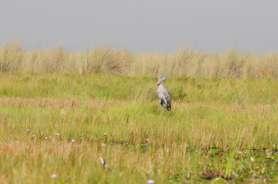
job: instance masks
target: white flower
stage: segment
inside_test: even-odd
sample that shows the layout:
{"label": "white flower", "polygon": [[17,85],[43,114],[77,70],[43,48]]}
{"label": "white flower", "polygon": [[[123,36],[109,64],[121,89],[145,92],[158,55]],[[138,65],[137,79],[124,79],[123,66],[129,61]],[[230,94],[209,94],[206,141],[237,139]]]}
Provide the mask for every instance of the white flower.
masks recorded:
{"label": "white flower", "polygon": [[50,177],[53,179],[57,179],[58,177],[59,176],[55,173],[53,173],[53,175],[52,173]]}
{"label": "white flower", "polygon": [[155,184],[155,181],[151,179],[150,178],[147,182],[147,184]]}

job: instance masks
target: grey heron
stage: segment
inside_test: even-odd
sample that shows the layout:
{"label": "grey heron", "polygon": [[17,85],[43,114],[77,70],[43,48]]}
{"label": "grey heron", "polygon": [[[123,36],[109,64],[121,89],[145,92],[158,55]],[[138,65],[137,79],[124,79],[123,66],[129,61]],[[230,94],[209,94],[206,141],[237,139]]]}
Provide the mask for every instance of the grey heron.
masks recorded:
{"label": "grey heron", "polygon": [[167,89],[164,85],[163,83],[166,79],[166,77],[162,76],[160,76],[157,83],[157,94],[160,100],[160,105],[166,109],[166,110],[170,111],[171,109],[171,97]]}

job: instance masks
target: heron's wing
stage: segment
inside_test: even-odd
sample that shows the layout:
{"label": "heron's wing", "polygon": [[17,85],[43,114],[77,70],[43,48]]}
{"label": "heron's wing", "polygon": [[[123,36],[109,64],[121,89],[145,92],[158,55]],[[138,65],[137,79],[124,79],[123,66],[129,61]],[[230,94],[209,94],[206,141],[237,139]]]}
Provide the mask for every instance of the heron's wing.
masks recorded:
{"label": "heron's wing", "polygon": [[165,98],[170,99],[171,98],[169,93],[167,89],[162,85],[160,85],[157,90],[157,95],[158,93],[159,98]]}

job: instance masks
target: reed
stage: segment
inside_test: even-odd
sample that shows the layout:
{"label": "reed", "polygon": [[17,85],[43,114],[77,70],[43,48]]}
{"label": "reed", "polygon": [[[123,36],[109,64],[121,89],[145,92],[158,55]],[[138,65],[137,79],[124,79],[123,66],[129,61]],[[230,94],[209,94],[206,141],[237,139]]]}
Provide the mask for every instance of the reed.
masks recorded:
{"label": "reed", "polygon": [[99,48],[81,52],[69,52],[62,48],[35,50],[26,50],[18,44],[6,44],[0,48],[0,72],[5,73],[58,73],[77,73],[81,74],[100,73],[114,74],[128,76],[156,76],[161,73],[168,76],[175,77],[191,77],[214,78],[240,78],[244,79],[251,78],[278,78],[278,55],[274,53],[260,55],[248,53],[242,53],[238,51],[232,50],[222,53],[208,53],[191,50],[192,49],[179,50],[174,53],[163,54],[151,53],[133,53],[126,50],[119,50],[108,48]]}

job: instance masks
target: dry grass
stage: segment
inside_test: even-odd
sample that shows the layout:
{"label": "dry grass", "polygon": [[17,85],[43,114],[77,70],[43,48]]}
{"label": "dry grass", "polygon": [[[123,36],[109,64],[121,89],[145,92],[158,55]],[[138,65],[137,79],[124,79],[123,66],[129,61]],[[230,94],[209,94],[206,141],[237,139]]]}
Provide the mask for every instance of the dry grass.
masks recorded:
{"label": "dry grass", "polygon": [[96,73],[105,73],[127,75],[132,76],[136,75],[151,76],[156,76],[161,73],[173,77],[194,77],[217,78],[278,78],[278,54],[255,55],[255,54],[242,53],[232,50],[222,54],[214,53],[207,53],[194,51],[189,49],[185,50],[179,50],[175,53],[167,54],[138,54],[129,52],[125,50],[118,50],[106,48],[100,48],[83,52],[68,52],[62,48],[26,51],[18,44],[6,44],[0,48],[0,72],[51,73],[77,73],[81,74]]}

